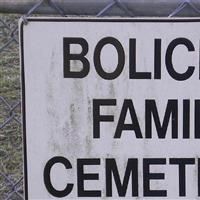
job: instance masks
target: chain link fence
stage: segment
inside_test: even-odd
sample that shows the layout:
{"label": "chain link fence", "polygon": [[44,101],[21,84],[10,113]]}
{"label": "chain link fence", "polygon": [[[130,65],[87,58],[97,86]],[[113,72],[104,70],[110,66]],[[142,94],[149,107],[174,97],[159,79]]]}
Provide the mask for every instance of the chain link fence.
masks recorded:
{"label": "chain link fence", "polygon": [[[21,113],[20,80],[19,54],[18,33],[18,27],[17,22],[21,16],[25,22],[27,17],[33,14],[42,6],[50,7],[54,14],[56,13],[60,16],[65,16],[69,15],[60,7],[56,4],[56,1],[48,0],[41,0],[36,2],[33,6],[29,8],[29,11],[22,16],[21,15],[5,14],[0,14],[0,87],[0,200],[19,200],[23,199],[23,171],[22,134]],[[122,0],[111,0],[105,7],[101,8],[95,13],[97,17],[102,17],[108,15],[113,15],[111,13],[113,9],[117,9],[119,14],[121,12],[123,16],[132,17],[137,16],[143,16],[142,14],[136,15],[133,9],[130,9],[128,5]],[[186,0],[188,1],[181,1],[171,11],[166,17],[172,17],[182,15],[187,9],[188,16],[200,16],[200,10],[194,2]],[[148,10],[144,1],[143,5],[146,10]],[[155,14],[156,17],[163,16],[161,12],[159,16]],[[78,15],[77,14],[70,12],[70,15]],[[83,0],[81,4],[85,4]],[[95,15],[92,12],[91,15]]]}

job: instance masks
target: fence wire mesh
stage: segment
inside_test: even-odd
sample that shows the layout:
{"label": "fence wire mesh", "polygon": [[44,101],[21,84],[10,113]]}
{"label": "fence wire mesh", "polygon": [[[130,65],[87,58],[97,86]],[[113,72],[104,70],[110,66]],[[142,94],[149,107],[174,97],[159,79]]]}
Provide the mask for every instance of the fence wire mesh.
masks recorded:
{"label": "fence wire mesh", "polygon": [[[49,0],[40,0],[23,15],[0,14],[0,86],[0,200],[19,200],[24,199],[23,194],[23,164],[22,141],[21,107],[20,90],[20,75],[19,58],[18,27],[17,23],[21,16],[26,23],[26,17],[30,16],[43,4],[50,7],[60,16],[67,16],[63,9],[58,6],[55,1]],[[135,17],[134,11],[129,8],[122,0],[113,0],[102,9],[102,7],[96,14],[97,17],[102,17],[108,15],[111,10],[116,7],[122,11],[124,16],[131,17]],[[200,15],[200,9],[191,1],[187,0],[182,2],[165,17],[172,17],[177,16],[182,13],[186,9],[191,9],[196,15]]]}

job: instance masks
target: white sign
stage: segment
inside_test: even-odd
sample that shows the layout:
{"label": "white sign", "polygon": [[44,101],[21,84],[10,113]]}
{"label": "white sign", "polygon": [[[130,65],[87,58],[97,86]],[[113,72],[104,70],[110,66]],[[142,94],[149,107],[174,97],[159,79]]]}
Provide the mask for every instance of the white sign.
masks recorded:
{"label": "white sign", "polygon": [[178,199],[184,197],[188,199],[194,199],[200,196],[200,94],[199,90],[200,80],[200,19],[126,19],[122,18],[118,19],[83,18],[79,19],[59,18],[29,18],[27,26],[21,23],[21,44],[22,66],[24,126],[25,178],[25,193],[26,199],[77,199],[85,197],[87,199],[103,199],[108,197],[112,199],[134,198],[157,199]]}

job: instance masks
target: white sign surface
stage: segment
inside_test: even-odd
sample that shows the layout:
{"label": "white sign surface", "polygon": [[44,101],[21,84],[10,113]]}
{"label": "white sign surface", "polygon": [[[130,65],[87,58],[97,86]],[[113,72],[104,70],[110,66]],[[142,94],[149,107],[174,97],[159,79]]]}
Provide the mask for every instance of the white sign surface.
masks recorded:
{"label": "white sign surface", "polygon": [[50,18],[46,19],[30,18],[27,25],[21,24],[21,41],[24,125],[25,179],[25,193],[26,199],[77,199],[81,198],[92,199],[106,198],[117,199],[144,199],[178,199],[184,197],[188,199],[198,198],[200,194],[200,95],[199,91],[200,75],[199,69],[200,19],[72,19],[64,18],[56,19]]}

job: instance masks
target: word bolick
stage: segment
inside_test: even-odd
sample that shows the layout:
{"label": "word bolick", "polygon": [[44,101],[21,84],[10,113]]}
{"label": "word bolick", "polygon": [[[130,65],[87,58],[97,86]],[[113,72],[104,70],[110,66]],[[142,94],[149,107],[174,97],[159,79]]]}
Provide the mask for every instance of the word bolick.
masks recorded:
{"label": "word bolick", "polygon": [[[122,72],[124,68],[126,54],[122,45],[118,39],[111,37],[105,37],[99,41],[95,47],[94,52],[93,61],[94,59],[94,66],[96,71],[99,76],[106,80],[112,80],[117,78]],[[63,44],[64,46],[64,78],[83,78],[87,76],[90,70],[90,63],[86,57],[88,52],[89,46],[87,42],[84,38],[64,38]],[[195,51],[194,45],[189,39],[185,38],[176,38],[168,45],[165,56],[166,67],[167,71],[172,78],[179,81],[186,80],[191,77],[194,72],[194,66],[189,66],[184,73],[180,73],[176,71],[172,63],[172,59],[173,53],[176,47],[180,45],[184,45],[186,49],[190,52]],[[126,53],[129,55],[129,79],[152,79],[152,75],[151,72],[136,72],[136,39],[130,38],[129,41],[129,52]],[[102,65],[101,57],[101,53],[103,49],[106,45],[112,45],[116,49],[118,56],[117,62],[118,61],[116,69],[112,72],[109,73],[105,71]],[[161,79],[161,45],[162,39],[154,39],[154,49],[151,51],[154,51],[154,79]],[[70,60],[77,60],[82,62],[83,66],[82,70],[77,72],[75,71],[71,71],[71,67]],[[81,46],[82,52],[78,54],[70,54],[70,48],[71,44],[77,44]]]}
{"label": "word bolick", "polygon": [[21,59],[22,71],[24,150],[25,200],[40,199],[102,199],[106,198],[115,199],[179,199],[183,198],[190,199],[200,198],[200,95],[199,91],[200,77],[200,18],[159,19],[87,18],[28,18],[28,24],[20,23]]}

